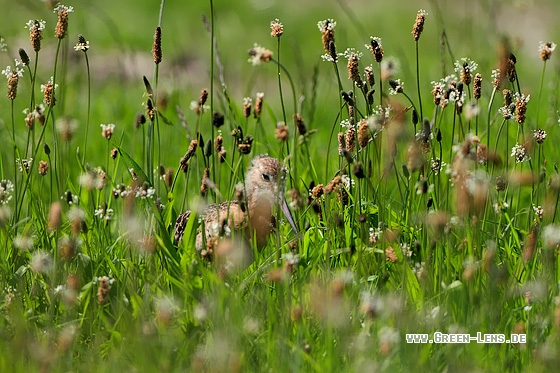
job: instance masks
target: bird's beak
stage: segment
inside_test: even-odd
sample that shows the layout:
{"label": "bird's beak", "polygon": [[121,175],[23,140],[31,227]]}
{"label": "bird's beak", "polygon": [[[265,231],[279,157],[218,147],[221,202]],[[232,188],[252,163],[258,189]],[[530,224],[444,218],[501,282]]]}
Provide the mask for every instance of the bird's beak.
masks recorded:
{"label": "bird's beak", "polygon": [[285,217],[295,233],[297,234],[298,230],[289,208],[285,199],[283,197],[280,205],[283,213]]}

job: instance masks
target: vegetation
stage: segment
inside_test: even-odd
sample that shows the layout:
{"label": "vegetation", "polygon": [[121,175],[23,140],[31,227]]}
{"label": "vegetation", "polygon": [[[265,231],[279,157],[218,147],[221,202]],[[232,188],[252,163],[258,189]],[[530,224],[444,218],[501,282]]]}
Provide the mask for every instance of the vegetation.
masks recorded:
{"label": "vegetation", "polygon": [[[6,62],[7,96],[0,101],[0,281],[0,371],[410,371],[550,371],[560,363],[559,225],[560,172],[557,165],[559,72],[554,40],[560,35],[540,12],[555,13],[557,4],[521,5],[524,17],[541,17],[545,40],[528,48],[502,32],[501,12],[514,18],[520,9],[498,1],[459,14],[434,0],[418,11],[416,3],[395,4],[383,14],[371,14],[342,0],[294,12],[290,1],[283,12],[275,7],[249,12],[245,2],[199,1],[196,5],[162,1],[158,5],[115,1],[109,14],[100,4],[70,6],[29,1],[16,5],[18,17],[2,31],[2,61]],[[253,246],[254,260],[245,267],[208,242],[201,255],[194,246],[201,219],[189,219],[181,243],[174,241],[175,218],[187,208],[200,217],[206,205],[238,198],[250,160],[263,152],[279,159],[289,170],[285,194],[300,231],[295,233],[278,212],[276,232],[262,251]],[[478,337],[470,343],[412,343],[409,334],[425,334],[437,342],[436,332]],[[495,343],[492,334],[523,335],[526,343]],[[117,15],[138,13],[131,23],[117,21]],[[255,13],[270,20],[256,22]]]}

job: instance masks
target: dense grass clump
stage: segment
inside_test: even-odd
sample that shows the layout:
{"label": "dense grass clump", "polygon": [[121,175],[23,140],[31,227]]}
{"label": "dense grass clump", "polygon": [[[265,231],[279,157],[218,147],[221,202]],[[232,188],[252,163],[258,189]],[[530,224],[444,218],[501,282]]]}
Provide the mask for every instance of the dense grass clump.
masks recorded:
{"label": "dense grass clump", "polygon": [[[227,12],[236,7],[211,0],[191,7],[204,10],[198,39],[190,41],[166,31],[178,9],[189,13],[189,5],[174,6],[163,1],[144,16],[154,24],[134,42],[127,24],[116,24],[102,12],[89,20],[86,6],[71,7],[46,1],[47,11],[26,6],[26,31],[1,39],[8,90],[0,105],[0,283],[3,296],[0,307],[0,371],[412,371],[549,371],[558,366],[560,345],[559,244],[560,155],[554,145],[559,139],[557,45],[548,39],[533,47],[534,56],[508,36],[481,22],[480,33],[470,30],[471,41],[460,38],[468,22],[458,22],[456,31],[445,16],[449,11],[432,1],[429,13],[406,4],[405,13],[378,27],[369,26],[344,0],[329,5],[338,18],[312,19],[300,36],[288,27],[290,14],[235,32],[236,44],[229,43]],[[262,251],[253,241],[251,262],[240,266],[217,241],[205,239],[201,253],[195,248],[206,205],[234,200],[244,203],[244,182],[251,159],[264,152],[281,161],[288,170],[284,195],[299,227],[296,233],[278,211],[273,233]],[[411,343],[413,333],[440,342],[438,333],[472,335],[472,343]],[[95,33],[91,25],[103,19],[120,49],[105,52],[102,33]],[[187,209],[192,211],[180,243],[174,237],[176,218]],[[201,50],[193,58],[179,47],[187,41]],[[225,236],[241,234],[224,226],[214,228]],[[131,52],[136,41],[144,47],[140,54]],[[184,82],[183,70],[192,71],[192,81]],[[128,65],[144,65],[130,74]]]}

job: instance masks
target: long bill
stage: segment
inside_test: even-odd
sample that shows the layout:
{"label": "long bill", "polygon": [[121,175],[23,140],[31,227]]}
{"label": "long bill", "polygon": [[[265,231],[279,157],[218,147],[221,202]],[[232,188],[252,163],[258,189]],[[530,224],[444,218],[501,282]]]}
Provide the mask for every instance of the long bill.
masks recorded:
{"label": "long bill", "polygon": [[285,217],[295,233],[299,233],[296,225],[290,210],[286,201],[283,197],[282,200],[280,204],[281,209]]}

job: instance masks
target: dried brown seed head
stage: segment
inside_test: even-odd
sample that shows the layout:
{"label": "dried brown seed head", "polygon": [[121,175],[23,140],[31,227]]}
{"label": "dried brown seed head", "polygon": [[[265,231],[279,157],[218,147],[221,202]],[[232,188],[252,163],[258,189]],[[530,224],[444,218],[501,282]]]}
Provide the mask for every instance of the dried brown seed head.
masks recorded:
{"label": "dried brown seed head", "polygon": [[425,18],[427,14],[424,10],[420,9],[417,14],[415,22],[413,26],[412,34],[415,41],[418,41],[424,28]]}
{"label": "dried brown seed head", "polygon": [[285,122],[278,122],[277,125],[275,132],[275,136],[278,141],[287,141],[289,138],[288,126],[283,123]]}
{"label": "dried brown seed head", "polygon": [[161,27],[158,26],[155,31],[154,38],[154,40],[152,48],[153,59],[155,64],[157,64],[161,63],[162,59],[162,51],[161,44],[162,32]]}
{"label": "dried brown seed head", "polygon": [[278,18],[270,22],[271,33],[271,37],[279,37],[283,35],[283,25],[279,20]]}
{"label": "dried brown seed head", "polygon": [[73,12],[73,7],[69,6],[65,6],[60,3],[53,11],[58,14],[58,18],[55,30],[55,36],[59,39],[63,39],[66,35],[68,28],[68,19],[69,13]]}

